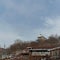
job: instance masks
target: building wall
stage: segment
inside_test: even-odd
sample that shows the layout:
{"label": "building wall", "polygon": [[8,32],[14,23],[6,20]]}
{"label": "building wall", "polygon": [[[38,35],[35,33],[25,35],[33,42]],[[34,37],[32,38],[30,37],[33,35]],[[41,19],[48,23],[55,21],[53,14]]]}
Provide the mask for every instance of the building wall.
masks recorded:
{"label": "building wall", "polygon": [[[22,60],[58,60],[59,59],[60,60],[60,48],[54,48],[49,50],[49,49],[46,49],[47,50],[47,52],[46,51],[44,52],[43,49],[31,49],[29,50],[29,55],[23,55]],[[37,52],[36,50],[38,50]],[[39,50],[41,50],[40,52]],[[30,51],[31,50],[31,51]]]}
{"label": "building wall", "polygon": [[29,60],[48,60],[50,57],[50,52],[29,52]]}
{"label": "building wall", "polygon": [[60,59],[60,49],[54,49],[56,50],[51,50],[51,59]]}
{"label": "building wall", "polygon": [[23,58],[23,60],[29,60],[29,56],[28,55],[24,55]]}

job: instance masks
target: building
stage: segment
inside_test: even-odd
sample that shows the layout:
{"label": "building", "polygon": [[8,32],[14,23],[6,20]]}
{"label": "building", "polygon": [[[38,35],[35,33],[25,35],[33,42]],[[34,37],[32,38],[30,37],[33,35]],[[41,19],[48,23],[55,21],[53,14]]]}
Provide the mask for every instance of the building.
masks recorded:
{"label": "building", "polygon": [[[23,50],[20,55],[19,55],[20,57],[19,59],[21,59],[21,60],[60,60],[60,47],[57,47],[60,46],[60,44],[58,44],[57,46],[52,44],[52,45],[47,42],[46,38],[44,36],[40,36],[38,37],[37,42],[32,42],[31,45],[27,47],[26,49]],[[37,43],[38,42],[38,43]]]}
{"label": "building", "polygon": [[29,47],[25,49],[18,55],[17,54],[17,58],[23,60],[60,60],[60,47],[49,48],[51,49],[44,47],[46,48],[33,48]]}
{"label": "building", "polygon": [[51,59],[58,60],[60,60],[60,47],[56,47],[56,48],[51,49],[50,54],[51,52]]}
{"label": "building", "polygon": [[30,49],[29,52],[29,60],[49,60],[50,58],[50,49]]}

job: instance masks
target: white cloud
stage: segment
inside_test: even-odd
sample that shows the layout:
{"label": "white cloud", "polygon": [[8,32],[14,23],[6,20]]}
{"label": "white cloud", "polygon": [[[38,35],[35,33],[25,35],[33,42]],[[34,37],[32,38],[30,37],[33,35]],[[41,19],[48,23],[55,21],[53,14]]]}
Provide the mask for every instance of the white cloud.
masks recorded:
{"label": "white cloud", "polygon": [[5,21],[0,19],[0,43],[2,46],[2,48],[5,42],[7,46],[5,47],[7,47],[13,43],[14,41],[14,40],[18,39],[22,39],[22,37],[18,35],[18,33],[12,28],[10,24],[9,24]]}
{"label": "white cloud", "polygon": [[39,33],[40,34],[41,34],[47,37],[48,36],[52,35],[53,33],[53,35],[56,34],[60,35],[60,16],[55,16],[57,17],[49,18],[50,17],[45,18],[44,28],[39,28],[34,30],[34,31],[36,35],[37,37]]}
{"label": "white cloud", "polygon": [[[8,45],[11,44],[11,41],[12,41],[18,38],[20,39],[25,39],[23,37],[18,35],[18,33],[16,31],[14,31],[14,28],[10,24],[8,24],[8,22],[5,20],[5,17],[6,19],[10,19],[8,17],[10,17],[10,18],[15,18],[14,16],[15,16],[13,12],[10,12],[11,11],[11,9],[17,13],[19,13],[20,15],[24,15],[24,16],[31,16],[33,12],[33,13],[36,12],[37,10],[41,10],[42,9],[42,7],[40,7],[40,4],[35,4],[35,3],[33,3],[34,4],[29,6],[29,4],[26,5],[26,4],[28,1],[25,2],[23,3],[18,5],[18,4],[15,3],[12,0],[2,0],[0,1],[1,4],[4,5],[5,8],[6,8],[6,11],[2,14],[2,17],[0,17],[0,41],[2,41],[2,44],[3,42],[7,43]],[[8,44],[8,42],[10,43]],[[27,39],[27,38],[26,38]],[[9,41],[10,41],[10,42]]]}
{"label": "white cloud", "polygon": [[[41,11],[43,11],[47,14],[48,13],[47,10],[48,12],[48,7],[43,3],[45,2],[40,3],[42,2],[36,3],[36,0],[34,0],[32,4],[30,2],[33,0],[24,0],[24,2],[18,4],[13,1],[15,0],[0,0],[0,5],[4,6],[6,10],[4,12],[1,16],[1,17],[0,21],[1,19],[0,24],[0,41],[3,40],[2,42],[3,44],[3,41],[6,42],[12,43],[10,42],[16,39],[17,38],[23,39],[27,40],[25,39],[29,40],[28,39],[30,40],[30,37],[32,39],[36,38],[39,34],[44,34],[42,35],[48,36],[52,34],[56,34],[56,33],[60,35],[60,16],[56,17],[48,18],[50,17],[44,18],[42,19],[41,17],[41,20],[45,20],[44,24],[44,28],[40,27],[42,28],[37,28],[35,29],[34,27],[33,31],[28,31],[26,34],[26,35],[27,36],[23,36],[23,37],[18,35],[17,31],[14,30],[14,27],[13,27],[9,24],[8,23],[6,20],[6,19],[10,20],[11,17],[11,21],[17,18],[15,18],[16,13],[22,16],[28,17],[28,18],[32,16],[32,19],[36,18],[37,15],[38,14],[38,17],[39,16],[41,15],[39,14],[38,13],[40,13],[41,12],[41,13],[43,16],[42,12]],[[53,4],[54,1],[50,0],[52,1],[49,2]],[[33,13],[35,16],[33,18]],[[18,31],[19,33],[22,31]],[[25,33],[23,32],[24,35],[25,35]],[[27,31],[23,30],[24,31],[26,32]],[[36,14],[34,13],[37,13],[37,14]],[[8,41],[9,40],[11,41]]]}

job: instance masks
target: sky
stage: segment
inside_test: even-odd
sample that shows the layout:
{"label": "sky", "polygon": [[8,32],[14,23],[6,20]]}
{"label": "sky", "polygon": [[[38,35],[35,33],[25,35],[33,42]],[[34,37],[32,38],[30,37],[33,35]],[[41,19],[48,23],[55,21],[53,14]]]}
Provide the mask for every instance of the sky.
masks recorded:
{"label": "sky", "polygon": [[6,47],[11,46],[9,45],[13,44],[16,39],[19,39],[23,41],[29,41],[36,40],[36,38],[37,38],[39,34],[43,34],[42,35],[47,37],[53,34],[57,34],[60,35],[60,0],[0,0],[0,46],[3,47],[4,47],[4,43],[6,46]]}

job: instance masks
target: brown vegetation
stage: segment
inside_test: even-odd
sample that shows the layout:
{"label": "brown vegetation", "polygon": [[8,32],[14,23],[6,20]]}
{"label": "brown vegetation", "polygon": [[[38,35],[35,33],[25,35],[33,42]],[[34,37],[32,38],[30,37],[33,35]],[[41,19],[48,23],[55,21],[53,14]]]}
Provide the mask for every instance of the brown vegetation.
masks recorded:
{"label": "brown vegetation", "polygon": [[38,47],[45,48],[43,47],[48,48],[49,47],[50,48],[51,47],[60,46],[60,37],[58,36],[50,36],[47,40],[44,36],[40,36],[39,38],[38,36],[38,39],[34,41],[28,42],[22,42],[21,40],[19,41],[15,41],[15,43],[10,46],[10,47],[6,49],[8,54],[18,51],[22,50],[29,46],[29,47],[33,47],[34,48]]}

